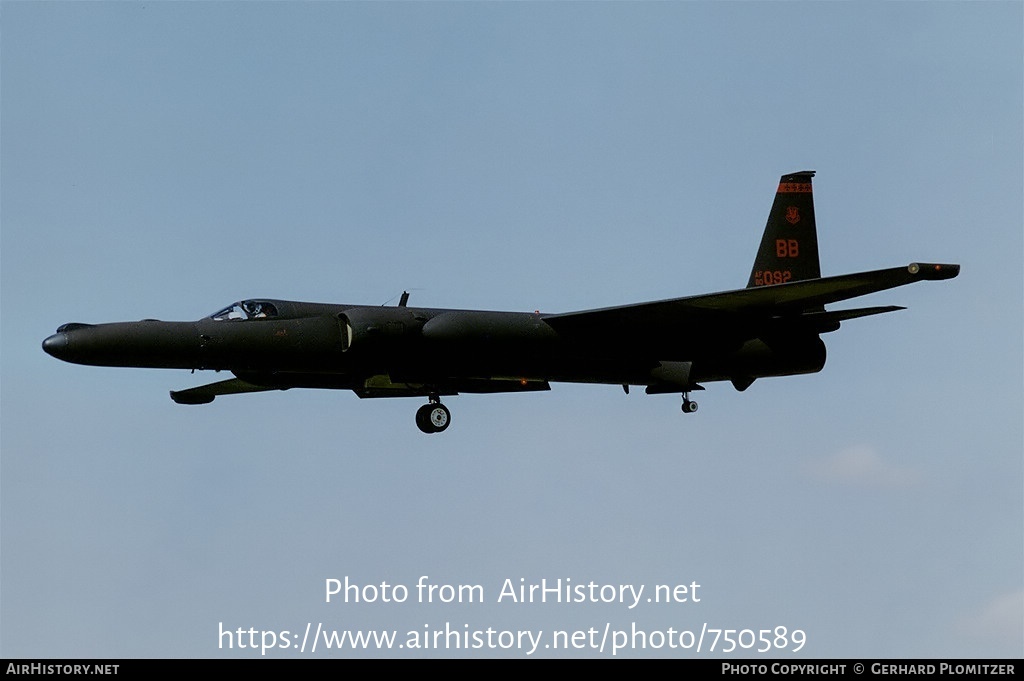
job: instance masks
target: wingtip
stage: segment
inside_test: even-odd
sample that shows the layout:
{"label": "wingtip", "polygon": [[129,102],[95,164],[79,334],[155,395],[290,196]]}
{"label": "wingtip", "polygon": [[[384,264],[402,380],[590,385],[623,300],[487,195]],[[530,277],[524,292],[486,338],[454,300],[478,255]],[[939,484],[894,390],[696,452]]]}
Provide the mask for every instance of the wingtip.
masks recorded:
{"label": "wingtip", "polygon": [[913,275],[920,279],[929,280],[942,280],[954,278],[960,273],[960,264],[915,263],[908,264],[908,271]]}
{"label": "wingtip", "polygon": [[177,404],[190,405],[210,404],[216,398],[211,395],[199,395],[186,391],[170,391],[170,399]]}

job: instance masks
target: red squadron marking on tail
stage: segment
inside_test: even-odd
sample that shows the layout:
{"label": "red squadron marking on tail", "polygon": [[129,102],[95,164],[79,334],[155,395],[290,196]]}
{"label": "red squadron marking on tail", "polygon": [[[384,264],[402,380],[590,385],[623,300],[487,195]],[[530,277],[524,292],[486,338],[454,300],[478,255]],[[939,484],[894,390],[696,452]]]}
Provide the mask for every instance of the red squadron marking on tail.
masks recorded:
{"label": "red squadron marking on tail", "polygon": [[812,193],[811,183],[785,182],[781,182],[776,193]]}
{"label": "red squadron marking on tail", "polygon": [[779,258],[795,258],[799,257],[799,242],[795,239],[776,239],[776,256]]}

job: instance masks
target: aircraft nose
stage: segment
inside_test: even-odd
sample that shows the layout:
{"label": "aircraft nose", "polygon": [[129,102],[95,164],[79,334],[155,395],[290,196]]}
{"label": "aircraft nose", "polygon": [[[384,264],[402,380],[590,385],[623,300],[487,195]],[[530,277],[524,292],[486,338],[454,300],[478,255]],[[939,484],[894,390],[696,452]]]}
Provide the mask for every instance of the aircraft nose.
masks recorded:
{"label": "aircraft nose", "polygon": [[50,355],[59,358],[63,358],[67,351],[69,343],[66,334],[62,333],[56,333],[46,338],[42,343],[42,347],[45,352]]}

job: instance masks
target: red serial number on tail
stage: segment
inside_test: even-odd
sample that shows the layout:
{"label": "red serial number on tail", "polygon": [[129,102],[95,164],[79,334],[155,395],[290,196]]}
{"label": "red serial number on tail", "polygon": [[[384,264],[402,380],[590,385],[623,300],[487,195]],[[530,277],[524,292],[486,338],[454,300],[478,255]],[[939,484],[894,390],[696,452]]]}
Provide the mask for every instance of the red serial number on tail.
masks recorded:
{"label": "red serial number on tail", "polygon": [[769,285],[786,283],[792,279],[792,273],[788,270],[777,270],[771,271],[768,270],[764,271],[754,271],[754,282],[755,286]]}

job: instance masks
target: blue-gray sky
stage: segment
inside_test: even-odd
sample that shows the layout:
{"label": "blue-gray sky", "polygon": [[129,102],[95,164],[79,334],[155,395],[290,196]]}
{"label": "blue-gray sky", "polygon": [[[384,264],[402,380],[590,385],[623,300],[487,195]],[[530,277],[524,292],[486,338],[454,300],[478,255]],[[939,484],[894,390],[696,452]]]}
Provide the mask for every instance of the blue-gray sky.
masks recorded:
{"label": "blue-gray sky", "polygon": [[[1022,5],[1018,3],[1,3],[0,8],[0,236],[2,240],[2,543],[0,655],[22,657],[251,656],[218,648],[218,627],[274,630],[454,627],[539,630],[636,627],[647,631],[789,627],[808,633],[801,657],[1020,656],[1024,651],[1022,172]],[[383,303],[408,288],[421,306],[570,311],[744,286],[779,175],[813,168],[823,273],[834,274],[925,261],[960,262],[961,277],[877,294],[863,304],[905,304],[907,311],[850,322],[827,338],[830,359],[820,375],[759,381],[742,395],[727,384],[709,384],[697,415],[683,416],[676,396],[625,395],[616,387],[558,385],[545,394],[452,397],[453,425],[444,435],[423,436],[412,423],[417,400],[360,401],[350,393],[302,391],[222,398],[204,408],[175,406],[166,392],[213,380],[211,374],[73,366],[45,356],[38,344],[62,322],[199,318],[236,299],[261,296],[330,302]],[[505,578],[640,585],[700,583],[702,601],[671,605],[494,603]],[[413,585],[423,574],[435,583],[482,585],[486,604],[324,604],[325,579]],[[696,656],[695,652],[645,649],[629,654]],[[595,655],[542,649],[538,655]]]}

